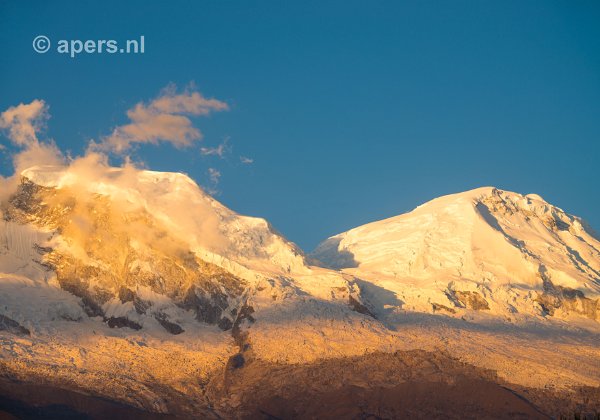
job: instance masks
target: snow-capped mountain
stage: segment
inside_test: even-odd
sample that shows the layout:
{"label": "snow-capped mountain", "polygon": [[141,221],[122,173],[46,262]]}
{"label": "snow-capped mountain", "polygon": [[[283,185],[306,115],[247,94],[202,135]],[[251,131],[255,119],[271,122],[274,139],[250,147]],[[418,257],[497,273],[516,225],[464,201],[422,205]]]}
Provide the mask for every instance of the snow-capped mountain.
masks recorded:
{"label": "snow-capped mountain", "polygon": [[[456,377],[467,378],[477,387],[482,383],[520,405],[506,389],[525,390],[543,404],[562,404],[562,395],[584,386],[600,386],[600,349],[597,345],[600,242],[583,222],[537,198],[486,188],[433,200],[408,214],[360,227],[326,240],[310,258],[262,219],[239,215],[216,201],[185,175],[74,163],[67,167],[37,166],[23,171],[17,188],[2,202],[0,228],[0,393],[34,404],[40,394],[43,402],[69,406],[85,396],[90,414],[110,400],[145,411],[127,414],[130,418],[155,413],[203,418],[235,418],[264,416],[294,406],[294,418],[317,406],[313,398],[327,394],[340,405],[326,417],[356,402],[340,390],[372,392],[422,380],[451,385]],[[536,413],[535,406],[524,404],[522,413]],[[587,389],[575,401],[591,401]],[[328,267],[310,265],[317,258]],[[549,400],[547,389],[557,390]]]}
{"label": "snow-capped mountain", "polygon": [[[20,185],[3,209],[3,221],[0,227],[0,272],[7,277],[38,286],[64,301],[71,301],[62,314],[56,315],[56,305],[50,304],[48,310],[51,315],[65,318],[100,317],[111,327],[126,327],[137,330],[159,324],[172,334],[181,334],[192,318],[202,323],[218,325],[222,330],[229,330],[245,319],[253,319],[250,314],[260,306],[255,303],[262,291],[269,290],[274,301],[279,296],[293,297],[303,294],[342,300],[349,311],[360,300],[351,285],[342,275],[317,268],[311,269],[305,262],[303,253],[293,244],[274,231],[264,219],[238,215],[216,201],[183,174],[109,168],[97,169],[87,176],[68,167],[34,167],[23,172]],[[26,324],[35,321],[18,314],[20,302],[14,301],[5,308]],[[1,303],[13,298],[8,293]],[[49,306],[47,298],[40,306]]]}
{"label": "snow-capped mountain", "polygon": [[489,187],[437,198],[406,214],[361,226],[329,238],[317,247],[312,256],[326,265],[362,279],[363,291],[384,314],[397,313],[400,309],[442,313],[458,317],[474,311],[514,319],[524,315],[559,318],[582,317],[593,320],[600,320],[600,240],[583,221],[546,202],[538,195],[522,195]]}

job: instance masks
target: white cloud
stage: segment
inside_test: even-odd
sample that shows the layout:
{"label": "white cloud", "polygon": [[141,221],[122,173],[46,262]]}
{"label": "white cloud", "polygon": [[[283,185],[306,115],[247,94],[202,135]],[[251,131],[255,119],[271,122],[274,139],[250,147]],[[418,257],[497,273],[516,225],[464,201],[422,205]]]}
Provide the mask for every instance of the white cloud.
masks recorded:
{"label": "white cloud", "polygon": [[8,138],[15,144],[19,146],[27,146],[38,142],[37,133],[45,126],[45,122],[48,118],[48,108],[43,100],[34,99],[30,104],[21,104],[9,108],[0,115],[0,129],[6,130]]}
{"label": "white cloud", "polygon": [[214,99],[205,98],[197,91],[187,91],[181,94],[177,94],[174,86],[168,86],[159,97],[153,100],[148,104],[140,102],[126,113],[131,122],[128,124],[116,127],[110,136],[104,138],[100,144],[92,144],[92,149],[121,153],[128,150],[135,143],[145,143],[156,144],[160,141],[169,142],[179,148],[189,146],[192,142],[202,138],[202,133],[193,126],[189,116],[200,116],[207,115],[213,112],[228,110],[228,105],[224,102]]}
{"label": "white cloud", "polygon": [[17,146],[23,150],[13,154],[13,164],[17,173],[24,169],[35,165],[44,164],[51,165],[64,163],[64,157],[53,141],[49,140],[45,142],[41,142],[38,137],[39,133],[45,126],[46,122],[49,118],[48,107],[43,100],[36,99],[28,104],[21,104],[9,108],[0,115],[0,129],[7,131],[7,137]]}
{"label": "white cloud", "polygon": [[[0,177],[0,202],[4,201],[16,188],[19,182],[19,175],[23,170],[36,165],[60,165],[64,163],[64,157],[58,148],[52,140],[43,142],[39,140],[38,135],[45,126],[46,121],[49,117],[48,108],[43,100],[36,99],[28,104],[21,104],[9,108],[0,114],[0,129],[6,132],[7,137],[21,150],[11,155],[15,171],[14,175],[8,178]],[[0,149],[4,149],[3,145]]]}
{"label": "white cloud", "polygon": [[65,161],[64,157],[59,149],[54,142],[51,141],[47,142],[36,142],[29,145],[23,150],[13,156],[13,164],[15,168],[15,173],[19,175],[22,170],[38,165],[62,165]]}

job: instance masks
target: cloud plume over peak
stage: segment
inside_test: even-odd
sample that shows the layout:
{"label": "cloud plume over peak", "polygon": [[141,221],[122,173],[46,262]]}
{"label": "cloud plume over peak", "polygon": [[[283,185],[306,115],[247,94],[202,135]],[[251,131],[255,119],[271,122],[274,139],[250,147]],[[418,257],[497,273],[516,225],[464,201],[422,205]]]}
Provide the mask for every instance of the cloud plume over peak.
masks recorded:
{"label": "cloud plume over peak", "polygon": [[134,143],[144,143],[157,144],[161,141],[168,142],[179,148],[189,146],[192,142],[202,138],[202,132],[193,126],[190,116],[204,116],[214,112],[228,110],[228,105],[220,100],[204,97],[199,92],[187,90],[178,95],[174,86],[169,86],[156,98],[149,103],[140,102],[126,113],[131,122],[115,128],[111,134],[103,139],[100,144],[93,144],[92,149],[121,153],[126,152]]}
{"label": "cloud plume over peak", "polygon": [[[15,171],[14,176],[7,178],[0,176],[0,203],[6,199],[16,187],[21,171],[35,165],[43,164],[52,165],[60,165],[64,163],[64,156],[52,140],[40,141],[39,135],[49,117],[48,108],[43,100],[35,99],[31,103],[14,106],[9,108],[0,114],[0,131],[18,148],[11,155]],[[2,145],[1,150],[7,149]]]}
{"label": "cloud plume over peak", "polygon": [[[10,142],[0,146],[0,153],[8,153],[13,161],[14,173],[7,177],[0,176],[0,203],[16,189],[21,177],[21,173],[28,168],[41,165],[61,166],[82,174],[86,174],[85,166],[92,168],[107,168],[110,164],[110,154],[121,161],[121,168],[129,167],[139,170],[140,165],[132,163],[129,153],[136,144],[167,142],[178,148],[185,147],[202,138],[202,133],[193,125],[191,117],[208,115],[214,112],[227,110],[229,105],[219,100],[205,97],[191,87],[179,93],[174,86],[170,85],[155,98],[147,102],[139,102],[127,111],[128,123],[114,128],[111,134],[105,137],[101,137],[99,141],[89,140],[88,147],[82,156],[64,155],[52,139],[41,136],[50,117],[45,100],[36,99],[29,103],[13,106],[0,113],[0,135],[4,135]],[[211,148],[201,148],[200,153],[204,155],[213,155],[222,158],[231,151],[227,136],[221,145]],[[210,168],[208,174],[211,185],[210,192],[218,185],[221,172],[215,168]]]}
{"label": "cloud plume over peak", "polygon": [[38,142],[37,133],[43,128],[48,117],[48,108],[43,100],[36,99],[28,104],[21,104],[9,108],[0,115],[0,129],[7,130],[7,136],[15,145],[22,146],[28,146]]}
{"label": "cloud plume over peak", "polygon": [[20,171],[41,162],[47,164],[62,164],[64,161],[64,157],[53,141],[49,140],[44,142],[39,140],[38,136],[41,130],[45,128],[46,122],[49,118],[48,107],[43,100],[36,99],[27,104],[22,103],[16,106],[11,107],[0,114],[0,129],[6,132],[6,135],[14,145],[21,149],[21,150],[13,155],[13,164],[17,174],[21,172]]}

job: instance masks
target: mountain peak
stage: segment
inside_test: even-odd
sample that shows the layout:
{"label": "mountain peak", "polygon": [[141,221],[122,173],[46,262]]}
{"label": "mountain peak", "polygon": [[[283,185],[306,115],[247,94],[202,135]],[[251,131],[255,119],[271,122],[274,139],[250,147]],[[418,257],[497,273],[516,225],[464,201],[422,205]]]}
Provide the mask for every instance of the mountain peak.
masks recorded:
{"label": "mountain peak", "polygon": [[174,185],[185,186],[197,189],[201,189],[190,177],[185,174],[177,172],[163,172],[137,169],[132,167],[114,167],[99,165],[94,165],[89,167],[81,166],[74,167],[72,166],[38,165],[26,169],[21,172],[22,177],[37,185],[49,188],[62,188],[80,184],[84,182],[93,189],[105,184],[124,185],[127,180],[130,184],[135,181],[151,184],[157,184],[163,182],[167,182]]}
{"label": "mountain peak", "polygon": [[220,264],[238,267],[239,274],[246,269],[257,269],[281,273],[307,270],[302,252],[293,244],[275,231],[265,219],[240,215],[224,206],[207,193],[190,178],[181,173],[148,171],[126,166],[118,168],[101,165],[82,165],[58,166],[37,166],[24,170],[21,174],[24,181],[43,188],[57,191],[53,196],[53,204],[75,200],[81,208],[97,206],[99,197],[109,201],[112,209],[124,214],[145,214],[155,225],[186,245],[188,249]]}
{"label": "mountain peak", "polygon": [[[600,243],[581,220],[546,202],[538,195],[523,195],[490,187],[485,187],[437,198],[419,206],[411,212],[361,226],[331,237],[319,245],[311,256],[329,267],[340,269],[359,278],[373,282],[397,294],[406,306],[429,312],[438,305],[452,307],[452,290],[457,289],[485,296],[486,306],[498,314],[527,313],[534,315],[548,312],[541,309],[535,297],[538,292],[542,295],[550,290],[577,290],[594,305],[600,295]],[[582,311],[594,319],[599,318],[600,310]],[[509,303],[507,297],[512,295],[520,296]]]}

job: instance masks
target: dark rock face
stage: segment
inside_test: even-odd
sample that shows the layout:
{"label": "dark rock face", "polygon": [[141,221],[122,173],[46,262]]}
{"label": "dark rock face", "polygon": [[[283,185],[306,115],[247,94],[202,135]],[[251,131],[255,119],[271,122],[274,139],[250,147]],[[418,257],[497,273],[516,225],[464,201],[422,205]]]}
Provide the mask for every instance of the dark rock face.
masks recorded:
{"label": "dark rock face", "polygon": [[558,308],[559,309],[579,314],[593,320],[600,320],[600,299],[591,299],[585,296],[585,294],[579,290],[561,286],[554,285],[548,276],[542,270],[541,275],[543,282],[543,293],[537,295],[536,301],[540,306],[545,316],[553,316]]}
{"label": "dark rock face", "polygon": [[111,317],[106,319],[107,325],[111,328],[121,328],[126,327],[130,328],[134,330],[139,330],[143,327],[141,325],[124,317]]}
{"label": "dark rock face", "polygon": [[198,291],[195,287],[191,287],[187,292],[183,302],[184,308],[193,310],[196,314],[196,318],[200,321],[212,324],[217,323],[220,319],[220,315],[227,306],[227,297],[220,291],[216,289],[214,297],[210,294],[205,295],[202,291]]}
{"label": "dark rock face", "polygon": [[104,317],[104,312],[101,306],[103,304],[107,301],[109,296],[106,292],[102,293],[102,292],[94,296],[86,284],[76,278],[58,278],[61,288],[82,299],[82,306],[84,310],[89,317]]}
{"label": "dark rock face", "polygon": [[454,309],[441,304],[436,303],[432,303],[432,308],[433,312],[445,311],[452,314],[456,313],[456,310]]}
{"label": "dark rock face", "polygon": [[16,321],[4,315],[0,314],[0,331],[7,331],[13,334],[21,336],[28,336],[31,334],[29,330],[21,325]]}
{"label": "dark rock face", "polygon": [[376,318],[373,314],[367,307],[352,296],[350,294],[349,299],[349,304],[353,310],[357,312],[362,314],[367,315],[373,318]]}
{"label": "dark rock face", "polygon": [[[228,295],[222,292],[220,288],[214,287],[217,285],[209,285],[209,287],[201,288],[197,287],[193,287],[189,289],[182,303],[183,308],[196,312],[196,319],[202,322],[218,325],[222,330],[228,330],[232,328],[233,322],[224,315],[226,310],[229,306],[228,299]],[[229,315],[234,316],[233,310]]]}
{"label": "dark rock face", "polygon": [[489,310],[489,304],[479,293],[470,291],[454,291],[455,295],[458,301],[462,303],[466,308],[476,310]]}
{"label": "dark rock face", "polygon": [[232,328],[233,324],[231,320],[227,318],[221,318],[217,324],[217,325],[221,330],[226,331],[230,330]]}
{"label": "dark rock face", "polygon": [[255,311],[253,307],[244,303],[241,307],[238,313],[236,310],[237,314],[236,320],[234,326],[235,327],[239,327],[240,323],[245,320],[249,321],[250,323],[254,323],[255,321],[254,317],[252,315]]}
{"label": "dark rock face", "polygon": [[174,335],[176,335],[180,334],[184,332],[183,328],[177,324],[169,321],[164,313],[156,313],[155,318],[165,330]]}
{"label": "dark rock face", "polygon": [[122,286],[119,290],[119,299],[120,299],[122,303],[130,302],[134,301],[136,296],[134,292],[130,289],[124,286]]}
{"label": "dark rock face", "polygon": [[[460,308],[464,308],[476,310],[490,310],[489,305],[487,301],[477,292],[469,291],[459,291],[447,289],[445,293],[448,298],[456,307]],[[445,309],[445,310],[450,309],[439,304],[435,304],[434,310]],[[454,311],[450,313],[454,313]]]}
{"label": "dark rock face", "polygon": [[238,369],[243,367],[245,363],[245,359],[243,355],[244,354],[239,353],[230,357],[228,364],[229,367],[234,369]]}

